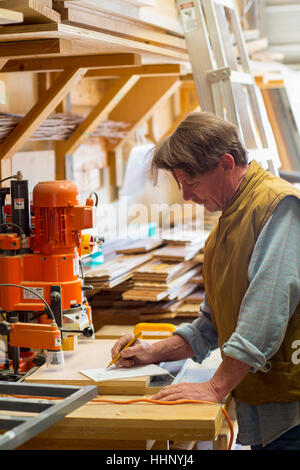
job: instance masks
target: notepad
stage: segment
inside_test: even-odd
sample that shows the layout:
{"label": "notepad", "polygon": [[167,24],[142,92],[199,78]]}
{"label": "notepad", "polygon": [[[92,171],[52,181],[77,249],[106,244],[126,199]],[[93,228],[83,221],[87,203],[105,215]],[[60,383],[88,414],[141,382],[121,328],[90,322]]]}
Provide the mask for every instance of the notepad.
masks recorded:
{"label": "notepad", "polygon": [[167,375],[170,373],[161,367],[154,364],[149,364],[151,365],[139,366],[128,368],[122,367],[118,368],[114,367],[108,370],[104,368],[90,369],[80,370],[79,372],[84,375],[96,382],[108,381],[112,380],[125,379],[134,377],[149,376]]}

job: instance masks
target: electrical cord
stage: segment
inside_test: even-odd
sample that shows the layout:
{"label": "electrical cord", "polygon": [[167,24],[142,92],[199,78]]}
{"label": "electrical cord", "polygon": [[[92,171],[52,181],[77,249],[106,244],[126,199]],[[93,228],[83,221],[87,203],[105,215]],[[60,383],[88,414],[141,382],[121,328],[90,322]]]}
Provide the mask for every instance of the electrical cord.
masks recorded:
{"label": "electrical cord", "polygon": [[96,200],[95,203],[95,207],[96,207],[98,206],[99,198],[98,194],[96,192],[92,192],[89,194],[89,198],[92,198],[93,194],[94,195]]}
{"label": "electrical cord", "polygon": [[20,180],[22,176],[21,172],[18,172],[18,174],[7,177],[1,180],[0,179],[0,184],[1,184],[5,181],[12,179],[16,179]]}
{"label": "electrical cord", "polygon": [[44,298],[34,290],[24,286],[16,284],[4,283],[5,284],[0,284],[0,287],[15,287],[23,289],[26,291],[30,292],[39,298],[45,305],[47,309],[51,315],[53,321],[56,325],[56,322],[54,314],[51,308]]}
{"label": "electrical cord", "polygon": [[22,227],[17,224],[9,222],[4,222],[6,223],[2,223],[1,222],[0,227],[3,226],[10,226],[18,228],[22,233],[25,237],[26,235]]}
{"label": "electrical cord", "polygon": [[[175,401],[171,401],[155,400],[150,398],[146,398],[134,399],[124,401],[120,400],[102,399],[94,398],[89,402],[85,404],[90,405],[94,403],[105,403],[122,405],[125,404],[129,404],[145,402],[160,405],[169,405],[192,404],[206,404],[215,405],[219,403],[207,401],[197,400],[192,400],[184,399]],[[230,431],[230,437],[227,451],[228,450],[231,450],[233,442],[234,436],[234,430],[232,422],[227,411],[222,406],[222,411],[227,421]],[[59,397],[55,397],[37,396],[38,397],[24,395],[8,395],[18,398],[35,398],[51,400],[60,400],[63,399]],[[4,396],[3,394],[0,396]]]}

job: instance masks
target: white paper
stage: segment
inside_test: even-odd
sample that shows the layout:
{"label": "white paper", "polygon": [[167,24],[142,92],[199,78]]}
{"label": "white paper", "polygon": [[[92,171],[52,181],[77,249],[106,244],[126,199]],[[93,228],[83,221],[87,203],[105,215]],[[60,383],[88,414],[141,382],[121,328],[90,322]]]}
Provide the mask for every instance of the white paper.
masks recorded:
{"label": "white paper", "polygon": [[170,373],[168,371],[154,364],[129,368],[122,367],[118,368],[114,367],[108,370],[104,368],[90,369],[80,370],[80,373],[88,377],[97,382],[107,381],[120,379],[124,379],[134,377],[149,376],[166,375]]}

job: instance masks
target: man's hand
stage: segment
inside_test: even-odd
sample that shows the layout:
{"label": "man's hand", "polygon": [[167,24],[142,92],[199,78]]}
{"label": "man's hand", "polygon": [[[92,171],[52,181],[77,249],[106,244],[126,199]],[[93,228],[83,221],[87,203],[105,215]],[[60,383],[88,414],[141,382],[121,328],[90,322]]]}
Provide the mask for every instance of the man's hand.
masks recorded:
{"label": "man's hand", "polygon": [[[132,345],[121,352],[121,358],[115,362],[115,366],[118,367],[122,366],[125,367],[132,367],[138,365],[142,365],[156,362],[155,361],[155,356],[152,345],[151,343],[137,339]],[[117,341],[111,350],[112,360],[116,357],[121,350],[123,348],[127,345],[132,338],[131,334],[125,335]]]}
{"label": "man's hand", "polygon": [[211,383],[212,382],[194,383],[187,383],[183,382],[178,384],[164,387],[162,390],[152,397],[152,399],[159,400],[167,401],[190,400],[194,400],[214,402],[218,403],[222,402],[223,397],[218,396]]}
{"label": "man's hand", "polygon": [[[193,357],[193,350],[184,338],[179,335],[175,335],[154,343],[137,339],[133,345],[125,349],[121,354],[121,358],[115,362],[116,367],[122,366],[127,367],[131,367],[137,365],[141,365],[154,363],[158,363],[162,361],[170,361]],[[123,336],[120,340],[116,342],[111,351],[112,359],[116,357],[120,350],[126,346],[132,338],[132,335],[128,334]]]}
{"label": "man's hand", "polygon": [[238,360],[227,356],[224,356],[223,360],[213,376],[208,382],[198,383],[181,383],[164,387],[159,393],[152,397],[154,399],[171,401],[175,400],[188,399],[216,402],[220,403],[243,379],[246,376],[250,369],[249,365]]}

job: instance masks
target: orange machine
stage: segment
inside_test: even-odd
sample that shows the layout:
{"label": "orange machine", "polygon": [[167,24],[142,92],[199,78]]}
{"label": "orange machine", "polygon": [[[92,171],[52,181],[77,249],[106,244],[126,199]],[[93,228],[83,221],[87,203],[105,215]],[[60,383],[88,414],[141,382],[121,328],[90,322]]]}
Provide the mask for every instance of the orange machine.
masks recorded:
{"label": "orange machine", "polygon": [[[80,267],[81,245],[81,230],[93,227],[94,209],[92,199],[87,199],[85,206],[80,205],[77,186],[72,181],[60,181],[40,182],[33,188],[33,199],[31,208],[29,202],[28,181],[20,179],[11,180],[10,194],[11,198],[11,205],[4,204],[9,188],[0,188],[1,205],[0,234],[0,309],[6,313],[8,323],[13,317],[12,329],[9,335],[9,345],[36,348],[35,335],[42,334],[45,323],[57,326],[61,334],[62,348],[66,350],[74,349],[75,340],[79,336],[91,337],[94,333],[91,316],[91,309],[84,296],[84,290],[90,286],[83,286],[83,278]],[[23,332],[24,344],[22,344],[22,336],[15,334],[16,325],[21,332],[23,323]],[[36,323],[37,328],[27,328],[26,323]],[[45,329],[45,349],[49,349],[46,331]]]}

